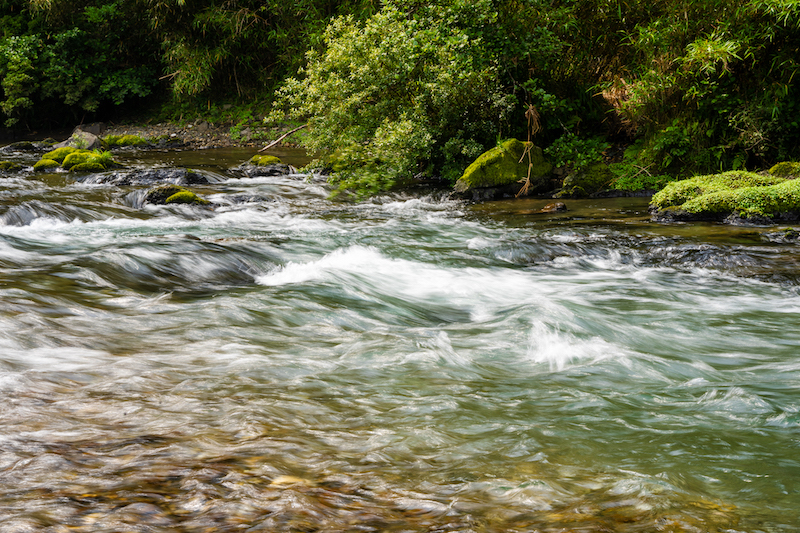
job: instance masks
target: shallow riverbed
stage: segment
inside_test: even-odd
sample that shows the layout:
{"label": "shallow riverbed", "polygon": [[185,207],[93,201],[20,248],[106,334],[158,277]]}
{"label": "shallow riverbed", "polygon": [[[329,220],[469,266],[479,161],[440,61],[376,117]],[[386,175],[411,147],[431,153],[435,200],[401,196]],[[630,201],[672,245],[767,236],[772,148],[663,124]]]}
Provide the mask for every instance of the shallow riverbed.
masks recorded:
{"label": "shallow riverbed", "polygon": [[[646,199],[572,200],[563,214],[537,214],[548,200],[516,200],[467,205],[439,193],[388,195],[358,204],[330,201],[324,182],[299,176],[245,179],[230,171],[255,151],[236,149],[187,152],[125,152],[116,157],[132,168],[184,166],[202,172],[213,183],[192,188],[216,204],[212,207],[140,205],[136,189],[94,184],[66,173],[17,175],[0,179],[0,518],[4,532],[453,531],[496,532],[794,532],[800,528],[800,314],[798,241],[782,227],[736,227],[708,224],[659,225],[649,221]],[[299,167],[307,161],[299,152],[276,154]],[[35,157],[19,153],[11,157],[31,165]]]}

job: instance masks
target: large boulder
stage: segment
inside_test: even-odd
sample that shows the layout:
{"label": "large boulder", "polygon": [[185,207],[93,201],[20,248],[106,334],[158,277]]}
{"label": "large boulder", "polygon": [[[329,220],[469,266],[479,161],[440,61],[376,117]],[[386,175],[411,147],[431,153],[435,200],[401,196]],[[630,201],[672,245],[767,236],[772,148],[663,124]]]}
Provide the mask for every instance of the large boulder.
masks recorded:
{"label": "large boulder", "polygon": [[55,144],[53,147],[55,149],[63,147],[71,147],[88,150],[99,150],[103,148],[102,140],[97,135],[84,131],[79,128],[76,128],[68,139],[60,143]]}
{"label": "large boulder", "polygon": [[729,223],[744,223],[765,224],[783,221],[795,221],[800,219],[800,179],[790,179],[780,176],[742,171],[731,171],[719,174],[700,176],[671,183],[652,197],[650,208],[654,220],[667,222],[678,221],[723,221]]}
{"label": "large boulder", "polygon": [[515,195],[519,193],[528,177],[530,168],[530,183],[525,192],[529,194],[539,193],[549,190],[552,167],[544,158],[540,147],[514,139],[509,139],[481,155],[465,170],[463,176],[455,183],[455,192],[462,197],[481,200]]}

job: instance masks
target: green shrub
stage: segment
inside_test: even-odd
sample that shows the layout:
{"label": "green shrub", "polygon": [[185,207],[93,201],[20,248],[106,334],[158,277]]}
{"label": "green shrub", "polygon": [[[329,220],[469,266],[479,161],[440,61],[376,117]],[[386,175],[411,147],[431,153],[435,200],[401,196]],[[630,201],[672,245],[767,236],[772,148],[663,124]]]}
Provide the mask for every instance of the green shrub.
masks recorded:
{"label": "green shrub", "polygon": [[[490,3],[460,4],[444,2],[406,4],[399,1],[388,1],[381,11],[362,24],[347,16],[335,19],[326,30],[322,50],[309,52],[303,79],[290,78],[279,92],[277,120],[284,120],[284,109],[293,120],[308,117],[309,128],[304,143],[309,150],[321,156],[335,154],[337,165],[329,181],[344,189],[355,190],[360,196],[386,190],[417,175],[433,176],[449,168],[448,178],[456,179],[477,154],[496,143],[497,125],[515,105],[501,90],[495,56],[478,34],[492,28],[498,14]],[[460,143],[447,143],[454,138],[461,139]],[[467,154],[460,151],[459,146],[467,148]]]}

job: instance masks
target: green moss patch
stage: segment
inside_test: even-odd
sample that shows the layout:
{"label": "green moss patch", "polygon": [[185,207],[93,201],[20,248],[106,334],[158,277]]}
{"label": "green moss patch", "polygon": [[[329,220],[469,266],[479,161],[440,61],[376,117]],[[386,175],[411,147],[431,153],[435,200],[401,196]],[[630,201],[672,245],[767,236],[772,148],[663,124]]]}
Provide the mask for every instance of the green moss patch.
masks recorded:
{"label": "green moss patch", "polygon": [[56,161],[61,164],[68,154],[78,151],[78,149],[70,146],[65,146],[46,153],[42,157],[41,159],[48,159]]}
{"label": "green moss patch", "polygon": [[9,161],[0,161],[0,171],[13,172],[17,171],[22,170],[23,166],[17,163]]}
{"label": "green moss patch", "polygon": [[782,177],[800,177],[800,163],[796,162],[781,162],[773,166],[768,172],[772,175]]}
{"label": "green moss patch", "polygon": [[201,198],[193,192],[187,190],[183,190],[170,196],[165,200],[165,204],[191,204],[206,205],[211,202]]}
{"label": "green moss patch", "polygon": [[745,220],[760,221],[795,217],[800,214],[800,180],[740,171],[733,171],[715,175],[702,176],[671,183],[652,198],[651,208],[656,214],[677,219],[700,220],[718,220],[731,216]]}
{"label": "green moss patch", "polygon": [[94,152],[86,150],[76,150],[65,157],[62,162],[62,167],[66,170],[70,170],[73,166],[87,162],[95,155]]}
{"label": "green moss patch", "polygon": [[669,183],[666,187],[654,195],[651,202],[651,207],[658,209],[681,206],[694,198],[713,193],[748,187],[770,186],[785,181],[785,177],[769,176],[743,171],[731,171],[719,174],[698,176],[688,179]]}
{"label": "green moss patch", "polygon": [[89,161],[77,164],[71,167],[69,171],[72,172],[82,172],[91,173],[102,172],[107,169],[100,163],[95,161]]}
{"label": "green moss patch", "polygon": [[51,159],[42,159],[35,163],[33,167],[34,171],[45,171],[57,168],[60,166],[59,162]]}
{"label": "green moss patch", "polygon": [[[475,188],[497,187],[515,183],[525,179],[528,175],[528,162],[527,157],[521,162],[527,144],[515,139],[509,139],[479,156],[464,172],[462,176],[456,183],[455,188],[457,192],[463,192]],[[531,163],[531,178],[549,174],[552,170],[552,166],[545,161],[541,149],[535,146],[530,146]]]}
{"label": "green moss patch", "polygon": [[148,191],[144,199],[144,202],[163,205],[169,197],[181,192],[188,191],[188,189],[177,185],[168,185],[164,185],[156,187]]}
{"label": "green moss patch", "polygon": [[135,135],[108,135],[102,139],[109,148],[132,146],[144,146],[150,144],[145,138]]}
{"label": "green moss patch", "polygon": [[278,164],[282,164],[281,159],[277,157],[268,155],[257,155],[252,157],[249,161],[249,163],[258,166],[264,166]]}

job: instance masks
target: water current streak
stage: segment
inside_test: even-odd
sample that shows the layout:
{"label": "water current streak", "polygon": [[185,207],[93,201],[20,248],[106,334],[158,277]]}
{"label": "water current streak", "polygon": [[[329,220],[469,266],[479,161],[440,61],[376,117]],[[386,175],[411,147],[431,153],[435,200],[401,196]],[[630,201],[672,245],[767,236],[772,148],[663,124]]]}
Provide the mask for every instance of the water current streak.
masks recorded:
{"label": "water current streak", "polygon": [[[115,186],[62,174],[28,174],[0,180],[0,518],[3,532],[451,531],[492,532],[794,532],[800,525],[800,385],[797,244],[782,228],[734,228],[711,225],[654,225],[646,217],[646,199],[574,200],[565,214],[531,215],[544,200],[521,200],[469,206],[436,194],[387,196],[359,204],[330,201],[323,183],[300,176],[244,179],[229,170],[252,153],[207,151],[181,157],[214,178],[194,190],[212,200],[212,207],[149,205],[138,186]],[[131,153],[127,162],[134,169],[173,164],[174,154]]]}

